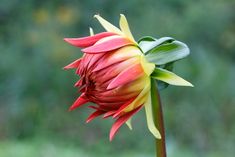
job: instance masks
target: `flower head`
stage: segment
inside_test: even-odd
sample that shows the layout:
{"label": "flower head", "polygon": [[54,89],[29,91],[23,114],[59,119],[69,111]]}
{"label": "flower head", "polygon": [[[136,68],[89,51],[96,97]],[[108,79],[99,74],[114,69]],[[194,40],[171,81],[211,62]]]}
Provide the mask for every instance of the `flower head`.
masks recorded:
{"label": "flower head", "polygon": [[89,122],[95,118],[102,115],[105,118],[112,117],[116,120],[113,125],[110,132],[110,139],[111,141],[119,128],[125,123],[131,128],[131,117],[144,106],[146,107],[146,111],[148,126],[150,130],[156,138],[160,138],[160,135],[153,122],[151,106],[150,86],[150,75],[155,72],[154,78],[155,77],[160,80],[159,73],[155,70],[156,65],[147,61],[145,56],[138,44],[134,39],[130,30],[126,19],[124,15],[121,15],[120,20],[120,29],[116,27],[98,15],[94,15],[106,30],[106,32],[99,33],[94,35],[94,34],[91,28],[91,35],[83,38],[64,38],[65,41],[74,46],[82,48],[81,50],[84,54],[82,58],[76,60],[63,68],[66,69],[76,68],[76,74],[80,76],[80,80],[75,85],[81,93],[80,97],[76,100],[70,108],[72,110],[83,105],[89,101],[97,105],[89,106],[89,107],[95,110],[88,118],[86,122]]}

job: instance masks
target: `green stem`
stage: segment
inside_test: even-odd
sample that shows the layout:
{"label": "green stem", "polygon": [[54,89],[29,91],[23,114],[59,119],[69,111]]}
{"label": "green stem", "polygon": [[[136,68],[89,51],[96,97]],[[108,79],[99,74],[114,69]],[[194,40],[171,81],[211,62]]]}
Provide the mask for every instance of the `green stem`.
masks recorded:
{"label": "green stem", "polygon": [[156,157],[167,157],[166,151],[165,136],[165,131],[164,126],[163,115],[161,101],[158,89],[157,88],[156,84],[154,79],[151,79],[151,93],[152,105],[154,120],[155,124],[161,135],[161,139],[155,139],[156,145]]}

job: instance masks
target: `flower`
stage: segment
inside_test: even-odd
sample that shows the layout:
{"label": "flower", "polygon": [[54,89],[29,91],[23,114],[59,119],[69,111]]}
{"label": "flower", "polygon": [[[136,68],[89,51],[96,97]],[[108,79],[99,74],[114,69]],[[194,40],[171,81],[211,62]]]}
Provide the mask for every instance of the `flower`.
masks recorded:
{"label": "flower", "polygon": [[113,117],[116,120],[113,125],[110,132],[110,140],[112,140],[120,127],[125,123],[131,128],[131,117],[136,113],[144,106],[146,107],[146,113],[148,128],[156,138],[161,138],[159,131],[155,127],[152,114],[151,101],[151,74],[155,71],[154,77],[164,82],[164,77],[157,75],[162,73],[160,69],[160,73],[155,69],[156,65],[147,61],[145,56],[138,44],[134,39],[131,32],[127,21],[124,15],[121,14],[120,21],[120,29],[116,27],[98,15],[94,15],[106,30],[106,32],[99,33],[94,35],[93,30],[90,28],[91,36],[79,38],[64,38],[65,41],[74,46],[82,48],[81,51],[85,54],[81,58],[64,67],[64,69],[76,68],[76,74],[80,76],[80,80],[75,85],[81,93],[80,97],[76,100],[70,108],[71,111],[89,102],[96,104],[89,107],[95,110],[86,120],[87,123],[99,116],[103,115],[103,118]]}

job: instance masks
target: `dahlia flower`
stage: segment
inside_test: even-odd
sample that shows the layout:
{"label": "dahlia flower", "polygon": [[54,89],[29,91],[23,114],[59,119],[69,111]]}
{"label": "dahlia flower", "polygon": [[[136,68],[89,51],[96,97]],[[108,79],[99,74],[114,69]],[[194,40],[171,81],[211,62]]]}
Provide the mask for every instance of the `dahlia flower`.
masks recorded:
{"label": "dahlia flower", "polygon": [[[135,41],[129,28],[128,23],[124,15],[121,14],[120,21],[120,29],[116,27],[98,15],[93,16],[99,21],[106,31],[98,34],[94,34],[92,29],[90,29],[90,36],[79,38],[65,38],[64,40],[73,46],[81,48],[84,55],[70,64],[64,67],[64,69],[76,68],[76,74],[80,76],[80,78],[75,84],[81,93],[81,94],[70,108],[71,111],[89,102],[95,103],[88,107],[95,110],[86,120],[87,123],[91,121],[95,118],[102,115],[103,118],[113,117],[115,120],[110,132],[110,139],[111,141],[119,128],[125,123],[131,128],[131,117],[145,106],[147,123],[150,132],[157,138],[162,138],[158,130],[154,124],[152,107],[151,104],[151,78],[155,78],[159,81],[175,85],[191,86],[192,85],[165,68],[167,63],[171,63],[176,60],[185,57],[189,52],[179,55],[172,60],[167,60],[164,54],[170,54],[173,52],[168,52],[160,47],[169,44],[174,44],[174,38],[166,38],[156,39],[149,37],[143,38],[139,43]],[[160,48],[158,55],[154,54],[157,48]]]}

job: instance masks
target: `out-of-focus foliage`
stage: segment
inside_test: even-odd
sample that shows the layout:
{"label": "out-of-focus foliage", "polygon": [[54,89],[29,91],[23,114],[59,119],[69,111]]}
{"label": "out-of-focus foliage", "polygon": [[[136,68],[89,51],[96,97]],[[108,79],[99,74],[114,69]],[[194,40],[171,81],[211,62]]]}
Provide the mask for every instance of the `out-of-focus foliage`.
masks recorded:
{"label": "out-of-focus foliage", "polygon": [[[51,156],[56,149],[62,151],[65,145],[71,145],[71,149],[66,147],[64,153],[76,154],[75,149],[82,150],[81,154],[88,152],[87,156],[93,153],[100,154],[117,153],[121,151],[128,156],[138,156],[128,152],[136,151],[139,156],[147,156],[154,152],[152,136],[148,133],[143,114],[141,113],[135,116],[133,124],[136,129],[131,131],[124,127],[111,144],[108,140],[108,133],[112,120],[97,120],[85,126],[84,121],[88,113],[82,109],[71,112],[67,112],[68,107],[78,95],[71,84],[78,79],[75,75],[71,77],[72,71],[62,71],[63,66],[81,56],[80,50],[63,42],[63,37],[78,37],[88,35],[88,27],[92,26],[96,33],[103,30],[96,21],[92,18],[94,14],[98,13],[113,23],[118,24],[119,13],[124,13],[127,17],[136,39],[148,35],[158,38],[165,36],[170,36],[187,43],[191,50],[191,55],[175,65],[174,72],[185,78],[194,84],[195,88],[171,87],[162,92],[167,136],[167,144],[169,156],[176,157],[178,152],[182,156],[211,156],[215,157],[228,156],[233,156],[235,152],[235,117],[235,82],[235,2],[231,0],[200,0],[196,1],[190,0],[130,0],[126,1],[112,0],[90,0],[82,1],[56,0],[52,1],[20,0],[2,0],[0,7],[0,134],[1,146],[16,151],[28,149],[37,153],[37,143],[32,145],[26,142],[19,146],[23,141],[36,138],[46,139],[38,149],[44,149],[46,142],[50,146],[54,143],[63,143],[58,148],[48,149],[46,156]],[[0,149],[0,156],[11,156],[7,152]],[[7,142],[7,141],[16,141],[15,145]]]}

